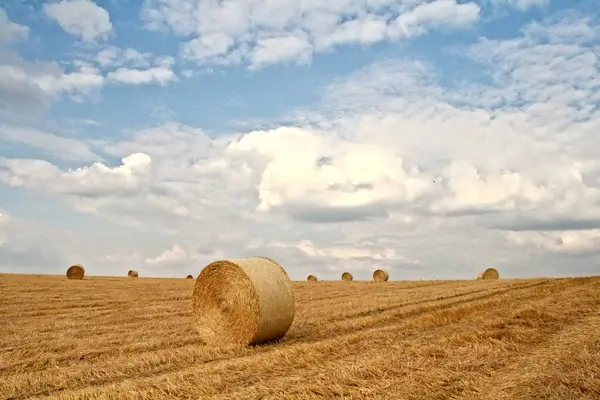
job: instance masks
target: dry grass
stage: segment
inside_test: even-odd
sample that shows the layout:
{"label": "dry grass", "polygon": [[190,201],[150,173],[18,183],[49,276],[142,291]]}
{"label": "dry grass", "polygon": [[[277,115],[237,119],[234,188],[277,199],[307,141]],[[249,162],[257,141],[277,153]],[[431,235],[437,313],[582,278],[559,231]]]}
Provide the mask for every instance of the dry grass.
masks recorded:
{"label": "dry grass", "polygon": [[186,280],[141,278],[134,283],[127,278],[89,278],[69,282],[65,277],[0,275],[0,399],[56,398],[61,399],[318,399],[341,398],[364,399],[600,399],[600,278],[457,281],[390,281],[384,285],[374,285],[369,282],[292,282],[297,308],[293,326],[278,343],[222,350],[202,345],[193,324],[191,297],[193,289]]}

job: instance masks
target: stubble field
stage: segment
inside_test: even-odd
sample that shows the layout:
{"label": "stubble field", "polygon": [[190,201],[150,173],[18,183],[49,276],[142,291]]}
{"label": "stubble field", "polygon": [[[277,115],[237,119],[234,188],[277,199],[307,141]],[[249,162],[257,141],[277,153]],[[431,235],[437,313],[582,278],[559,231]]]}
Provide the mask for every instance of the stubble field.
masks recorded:
{"label": "stubble field", "polygon": [[192,324],[190,299],[195,280],[141,278],[137,279],[88,277],[80,281],[68,281],[65,277],[12,275],[0,275],[0,399],[54,398],[59,399],[315,399],[320,398],[391,399],[600,399],[600,277],[559,279],[532,279],[485,281],[392,281],[385,283],[355,282],[293,282],[298,313],[288,334],[277,343],[239,349],[220,350],[202,345]]}

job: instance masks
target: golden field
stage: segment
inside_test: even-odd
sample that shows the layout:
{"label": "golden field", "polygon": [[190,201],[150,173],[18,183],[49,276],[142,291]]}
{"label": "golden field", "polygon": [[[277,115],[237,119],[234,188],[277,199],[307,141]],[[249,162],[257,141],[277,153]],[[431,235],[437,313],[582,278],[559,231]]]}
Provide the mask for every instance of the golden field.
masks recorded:
{"label": "golden field", "polygon": [[191,296],[195,280],[175,279],[87,277],[83,280],[68,281],[65,277],[0,274],[0,399],[54,398],[59,399],[309,399],[331,398],[370,399],[600,399],[600,277],[557,279],[534,279],[474,281],[293,282],[297,311],[293,325],[285,337],[277,343],[223,350],[202,345],[192,324]]}

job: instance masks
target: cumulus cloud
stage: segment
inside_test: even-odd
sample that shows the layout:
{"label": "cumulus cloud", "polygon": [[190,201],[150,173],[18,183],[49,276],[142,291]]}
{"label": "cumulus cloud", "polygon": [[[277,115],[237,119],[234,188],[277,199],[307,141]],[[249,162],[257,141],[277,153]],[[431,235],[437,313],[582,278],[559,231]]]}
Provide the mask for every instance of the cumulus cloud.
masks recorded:
{"label": "cumulus cloud", "polygon": [[[455,85],[437,75],[436,65],[421,61],[401,59],[376,62],[325,87],[320,105],[288,115],[291,125],[212,136],[197,128],[171,122],[135,131],[125,138],[97,140],[90,144],[99,154],[122,159],[121,166],[86,162],[78,169],[64,169],[42,160],[1,159],[0,181],[61,199],[79,211],[93,213],[161,238],[161,245],[132,243],[111,254],[129,254],[145,268],[190,268],[218,258],[268,254],[282,262],[295,280],[304,278],[309,267],[325,279],[338,278],[343,269],[351,269],[357,278],[368,279],[375,265],[390,269],[396,278],[472,278],[484,266],[498,267],[505,276],[588,273],[600,235],[600,165],[597,155],[600,114],[596,106],[600,74],[597,61],[596,28],[589,18],[562,17],[529,24],[516,39],[482,39],[468,48],[451,50],[467,72]],[[175,20],[183,15],[165,13],[165,17]],[[523,264],[536,266],[524,271]],[[238,22],[235,12],[228,16]],[[570,256],[567,273],[565,257]],[[588,257],[577,262],[575,256]]]}
{"label": "cumulus cloud", "polygon": [[387,1],[360,2],[353,0],[343,0],[325,3],[309,2],[232,1],[222,2],[195,0],[152,0],[146,2],[141,14],[148,29],[155,30],[171,29],[175,34],[182,36],[196,36],[182,45],[182,56],[202,64],[226,64],[246,62],[255,67],[282,62],[309,63],[314,52],[322,52],[343,44],[361,43],[366,45],[387,40],[396,40],[418,36],[437,29],[458,29],[468,27],[480,18],[480,7],[473,2],[460,3],[455,0],[437,0],[430,2],[423,0],[398,3]]}
{"label": "cumulus cloud", "polygon": [[112,25],[109,14],[105,9],[90,0],[62,0],[59,2],[44,4],[43,8],[47,17],[57,22],[64,31],[72,35],[81,37],[85,41],[92,41],[99,38],[105,38],[108,33],[112,30]]}
{"label": "cumulus cloud", "polygon": [[51,133],[28,127],[18,126],[0,125],[0,142],[6,142],[19,143],[40,149],[48,154],[67,160],[78,161],[84,161],[96,160],[101,157],[93,152],[89,144],[77,139],[64,137]]}
{"label": "cumulus cloud", "polygon": [[548,0],[488,0],[486,1],[496,6],[505,6],[509,7],[514,8],[521,11],[526,11],[532,8],[537,7],[541,7],[546,6],[551,2]]}
{"label": "cumulus cloud", "polygon": [[[25,60],[9,47],[18,38],[26,38],[29,32],[28,28],[10,21],[4,10],[0,9],[0,117],[12,120],[24,121],[33,116],[38,117],[47,112],[53,102],[66,97],[76,102],[84,102],[98,97],[105,83],[131,84],[135,85],[152,84],[164,85],[179,80],[172,70],[175,61],[172,57],[156,56],[149,53],[142,53],[132,48],[123,49],[113,46],[108,46],[95,55],[86,54],[77,59],[66,62],[46,61],[31,61]],[[61,7],[70,6],[70,2],[46,4],[46,6]],[[87,21],[85,14],[77,21]],[[73,3],[88,3],[82,0]]]}
{"label": "cumulus cloud", "polygon": [[122,159],[122,166],[111,167],[99,162],[94,163],[88,166],[62,171],[52,164],[46,161],[37,159],[26,159],[0,158],[0,181],[11,186],[35,188],[46,192],[65,195],[86,197],[109,196],[125,197],[136,192],[148,178],[151,172],[151,159],[148,155],[141,153],[134,153]]}
{"label": "cumulus cloud", "polygon": [[9,43],[13,41],[25,39],[29,36],[29,27],[15,23],[10,21],[4,9],[0,7],[0,44]]}

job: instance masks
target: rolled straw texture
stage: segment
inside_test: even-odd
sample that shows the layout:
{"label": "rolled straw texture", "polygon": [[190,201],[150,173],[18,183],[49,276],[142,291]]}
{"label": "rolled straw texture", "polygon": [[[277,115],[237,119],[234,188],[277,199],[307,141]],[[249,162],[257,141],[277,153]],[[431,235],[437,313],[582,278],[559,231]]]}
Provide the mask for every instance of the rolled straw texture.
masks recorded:
{"label": "rolled straw texture", "polygon": [[499,279],[499,273],[496,269],[492,268],[489,268],[484,271],[478,274],[478,279],[486,279],[495,280]]}
{"label": "rolled straw texture", "polygon": [[307,280],[308,281],[318,281],[318,280],[317,276],[313,275],[308,275]]}
{"label": "rolled straw texture", "polygon": [[83,266],[77,264],[69,267],[66,273],[67,278],[70,279],[75,279],[82,280],[85,274],[85,270]]}
{"label": "rolled straw texture", "polygon": [[353,276],[352,274],[348,272],[344,272],[341,277],[342,280],[345,281],[351,281],[353,280]]}
{"label": "rolled straw texture", "polygon": [[381,269],[377,269],[379,270],[374,271],[373,276],[373,280],[377,282],[385,282],[389,280],[389,273],[386,271]]}
{"label": "rolled straw texture", "polygon": [[134,270],[129,270],[128,273],[128,277],[137,278],[138,276],[138,272]]}
{"label": "rolled straw texture", "polygon": [[281,338],[286,334],[292,324],[295,314],[294,296],[289,277],[284,269],[275,261],[266,257],[252,257],[248,258],[215,261],[204,268],[196,280],[192,298],[193,313],[196,327],[203,341],[207,344],[221,347],[230,345],[243,346],[261,343]]}
{"label": "rolled straw texture", "polygon": [[188,275],[187,274],[186,279],[193,279],[193,275]]}

